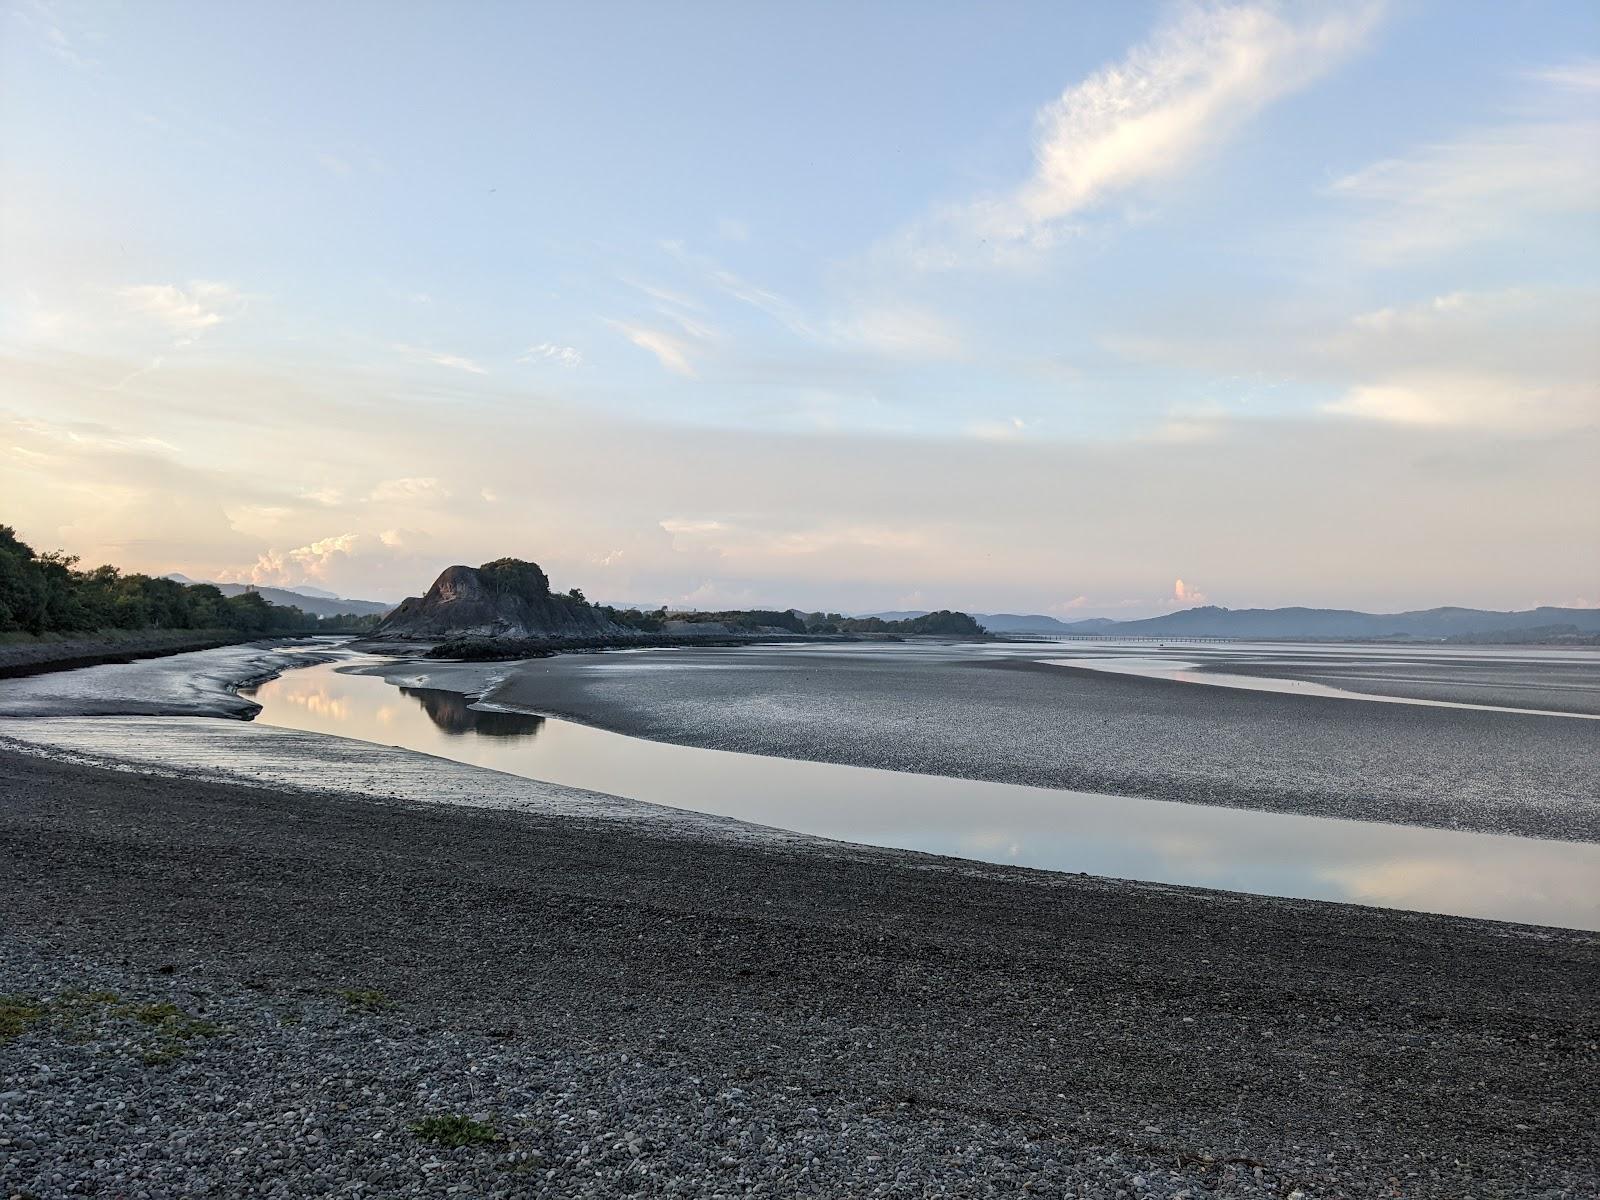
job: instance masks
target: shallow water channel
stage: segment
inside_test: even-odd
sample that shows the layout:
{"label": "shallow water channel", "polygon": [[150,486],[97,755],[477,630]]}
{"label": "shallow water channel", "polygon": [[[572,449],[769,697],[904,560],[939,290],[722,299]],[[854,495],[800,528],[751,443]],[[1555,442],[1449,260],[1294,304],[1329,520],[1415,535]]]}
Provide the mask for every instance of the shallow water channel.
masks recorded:
{"label": "shallow water channel", "polygon": [[534,713],[477,708],[459,693],[401,686],[326,664],[288,672],[248,693],[263,707],[257,723],[393,745],[511,774],[832,838],[1029,867],[1587,929],[1600,930],[1600,845],[1254,811],[924,775],[704,749],[651,741]]}

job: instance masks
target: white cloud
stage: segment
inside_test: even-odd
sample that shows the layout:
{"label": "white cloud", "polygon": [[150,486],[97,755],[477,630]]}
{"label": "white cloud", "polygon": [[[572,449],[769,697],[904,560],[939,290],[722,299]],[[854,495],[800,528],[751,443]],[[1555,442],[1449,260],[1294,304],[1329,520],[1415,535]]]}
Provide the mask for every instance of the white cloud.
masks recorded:
{"label": "white cloud", "polygon": [[583,359],[581,351],[574,347],[545,342],[531,347],[516,358],[517,362],[550,362],[564,367],[573,368],[582,365]]}
{"label": "white cloud", "polygon": [[1208,603],[1208,597],[1192,585],[1188,584],[1181,578],[1176,578],[1174,582],[1171,603],[1183,607],[1201,606]]}
{"label": "white cloud", "polygon": [[723,531],[729,528],[726,524],[716,520],[673,518],[667,518],[659,522],[660,527],[671,535],[699,535]]}
{"label": "white cloud", "polygon": [[1524,289],[1509,289],[1494,293],[1458,291],[1440,295],[1413,305],[1401,307],[1392,306],[1356,315],[1351,322],[1358,330],[1382,336],[1407,335],[1430,331],[1444,322],[1469,317],[1490,317],[1526,306],[1531,297]]}
{"label": "white cloud", "polygon": [[1020,438],[1026,429],[1026,424],[1021,417],[1012,417],[1005,420],[982,421],[970,424],[966,431],[969,436],[980,440],[997,441],[1011,441]]}
{"label": "white cloud", "polygon": [[129,286],[119,289],[118,294],[128,311],[164,326],[183,345],[235,315],[242,306],[243,298],[232,285],[210,281],[193,281],[185,288],[170,284]]}
{"label": "white cloud", "polygon": [[688,343],[680,337],[655,329],[613,321],[609,323],[635,345],[653,354],[663,367],[678,374],[692,378],[697,375],[690,356],[692,352]]}
{"label": "white cloud", "polygon": [[247,568],[219,572],[218,579],[223,582],[249,582],[259,586],[286,585],[301,582],[308,578],[323,579],[338,559],[349,556],[355,552],[361,536],[353,532],[328,537],[285,551],[274,548],[262,553],[254,564]]}
{"label": "white cloud", "polygon": [[1182,171],[1276,99],[1306,86],[1360,47],[1381,12],[1380,4],[1368,3],[1298,19],[1273,5],[1189,6],[1145,44],[1066,91],[1037,114],[1033,175],[1016,189],[942,214],[927,235],[912,237],[912,257],[923,266],[955,265],[971,255],[975,243],[999,261],[1052,246],[1070,230],[1070,220],[1121,192]]}
{"label": "white cloud", "polygon": [[1434,427],[1458,426],[1512,433],[1535,433],[1600,424],[1600,387],[1592,383],[1557,383],[1514,376],[1443,371],[1416,371],[1356,386],[1324,408],[1330,414],[1395,424]]}
{"label": "white cloud", "polygon": [[437,477],[401,477],[380,482],[366,495],[369,501],[384,503],[389,502],[412,503],[442,500],[449,497],[450,492]]}

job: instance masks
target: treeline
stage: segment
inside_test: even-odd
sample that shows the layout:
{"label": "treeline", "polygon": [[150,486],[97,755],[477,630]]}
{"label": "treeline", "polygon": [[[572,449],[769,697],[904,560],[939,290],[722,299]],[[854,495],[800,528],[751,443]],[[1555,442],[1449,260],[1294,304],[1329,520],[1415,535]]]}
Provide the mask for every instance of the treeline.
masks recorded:
{"label": "treeline", "polygon": [[833,634],[870,633],[898,635],[982,636],[985,632],[980,624],[966,613],[943,610],[904,620],[887,620],[876,617],[849,617],[836,613],[805,613],[792,610],[756,610],[689,612],[670,611],[665,608],[644,612],[636,608],[623,610],[596,605],[614,623],[646,632],[659,632],[668,620],[693,624],[720,624],[731,630],[762,631],[781,630],[798,634]]}
{"label": "treeline", "polygon": [[877,617],[848,617],[835,613],[818,613],[800,614],[805,630],[812,633],[884,633],[906,635],[979,636],[985,633],[983,627],[967,613],[940,609],[917,617],[898,620],[887,620]]}
{"label": "treeline", "polygon": [[377,617],[346,615],[318,618],[295,607],[272,605],[253,592],[227,597],[213,584],[181,584],[172,580],[140,574],[124,574],[110,565],[79,571],[77,557],[56,552],[39,554],[17,537],[14,528],[0,524],[0,632],[73,634],[115,629],[225,630],[250,635],[355,632],[367,631],[377,625]]}
{"label": "treeline", "polygon": [[1484,645],[1600,645],[1600,634],[1588,633],[1569,623],[1504,630],[1452,635],[1444,639],[1445,644]]}
{"label": "treeline", "polygon": [[[794,612],[787,610],[681,611],[662,608],[646,611],[635,608],[619,609],[612,606],[596,604],[592,606],[613,622],[628,628],[651,633],[662,631],[667,621],[692,624],[720,624],[730,629],[754,632],[775,629],[800,634],[808,631]],[[583,601],[582,592],[575,589],[568,594],[578,600]]]}

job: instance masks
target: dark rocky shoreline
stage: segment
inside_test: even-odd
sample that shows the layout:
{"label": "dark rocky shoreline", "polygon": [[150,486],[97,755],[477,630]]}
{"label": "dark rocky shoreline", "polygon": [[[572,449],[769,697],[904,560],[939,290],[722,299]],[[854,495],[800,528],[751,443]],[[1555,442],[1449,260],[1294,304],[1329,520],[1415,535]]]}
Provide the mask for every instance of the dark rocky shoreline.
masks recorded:
{"label": "dark rocky shoreline", "polygon": [[[173,1003],[228,1030],[155,1067],[130,1058],[138,1030],[105,1013],[83,1044],[39,1026],[0,1046],[0,1116],[31,1143],[0,1146],[5,1190],[53,1197],[83,1177],[125,1178],[118,1194],[304,1195],[367,1182],[367,1194],[592,1195],[937,1195],[1252,1196],[1585,1196],[1600,1185],[1600,1143],[1589,1110],[1597,1058],[1600,943],[1585,934],[1021,871],[841,845],[834,852],[652,835],[624,824],[142,777],[7,754],[0,817],[1,992],[55,993],[75,983]],[[508,1141],[441,1152],[406,1133],[420,1113],[448,1108],[483,1115]],[[76,1118],[66,1102],[146,1107],[161,1125]],[[338,993],[381,995],[381,1012],[350,1012]],[[261,1124],[293,1109],[294,1129],[263,1137]]]}
{"label": "dark rocky shoreline", "polygon": [[[741,646],[851,642],[868,640],[897,642],[903,639],[895,635],[743,634],[721,632],[703,635],[640,632],[623,635],[601,635],[578,637],[507,638],[465,637],[430,643],[421,652],[421,657],[438,660],[471,662],[512,661],[552,657],[557,654],[609,650],[672,648],[724,648]],[[395,643],[375,641],[356,643],[357,648],[380,647],[391,653]]]}

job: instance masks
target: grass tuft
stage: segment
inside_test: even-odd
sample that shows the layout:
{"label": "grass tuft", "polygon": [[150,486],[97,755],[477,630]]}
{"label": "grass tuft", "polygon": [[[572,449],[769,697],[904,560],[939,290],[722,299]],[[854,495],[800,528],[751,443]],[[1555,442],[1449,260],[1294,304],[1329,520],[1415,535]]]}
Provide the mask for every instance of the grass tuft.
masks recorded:
{"label": "grass tuft", "polygon": [[379,990],[343,989],[335,994],[350,1008],[361,1012],[376,1013],[395,1008],[395,1003]]}
{"label": "grass tuft", "polygon": [[22,1035],[33,1025],[45,1019],[49,1014],[48,1004],[33,998],[13,995],[0,996],[0,1042]]}
{"label": "grass tuft", "polygon": [[0,997],[0,1043],[36,1028],[44,1029],[69,1042],[84,1044],[114,1034],[116,1020],[132,1021],[149,1031],[141,1035],[142,1058],[149,1064],[169,1063],[183,1056],[186,1042],[196,1038],[217,1036],[225,1031],[218,1023],[192,1016],[170,1002],[122,1003],[115,992],[68,989],[49,1000],[15,996]]}
{"label": "grass tuft", "polygon": [[460,1114],[423,1117],[408,1127],[411,1133],[421,1139],[449,1147],[460,1147],[491,1144],[501,1140],[501,1136],[489,1125]]}

